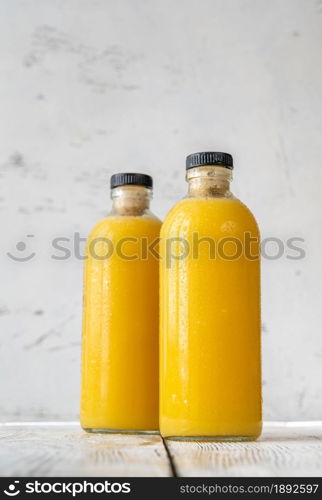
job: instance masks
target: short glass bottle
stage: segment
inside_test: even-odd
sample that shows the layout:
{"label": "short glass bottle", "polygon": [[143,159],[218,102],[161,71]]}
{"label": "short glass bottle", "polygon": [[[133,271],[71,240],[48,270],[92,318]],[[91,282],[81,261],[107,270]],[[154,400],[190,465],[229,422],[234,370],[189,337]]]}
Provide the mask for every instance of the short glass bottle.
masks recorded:
{"label": "short glass bottle", "polygon": [[158,258],[146,250],[159,236],[161,221],[150,212],[150,201],[152,197],[152,177],[142,174],[117,174],[111,177],[111,194],[113,205],[110,214],[96,225],[88,238],[86,254],[84,285],[82,356],[81,426],[88,431],[113,432],[156,432],[158,428],[158,274]]}

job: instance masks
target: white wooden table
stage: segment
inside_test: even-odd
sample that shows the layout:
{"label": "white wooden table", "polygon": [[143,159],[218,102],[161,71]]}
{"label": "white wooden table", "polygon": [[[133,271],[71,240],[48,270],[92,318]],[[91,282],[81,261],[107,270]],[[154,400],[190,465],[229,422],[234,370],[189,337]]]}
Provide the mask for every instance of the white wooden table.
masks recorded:
{"label": "white wooden table", "polygon": [[105,476],[109,477],[122,476],[201,476],[273,476],[277,477],[290,476],[322,476],[322,422],[276,423],[265,423],[262,436],[257,442],[237,443],[163,441],[160,435],[90,434],[83,431],[77,423],[57,422],[49,422],[37,423],[0,423],[0,476]]}

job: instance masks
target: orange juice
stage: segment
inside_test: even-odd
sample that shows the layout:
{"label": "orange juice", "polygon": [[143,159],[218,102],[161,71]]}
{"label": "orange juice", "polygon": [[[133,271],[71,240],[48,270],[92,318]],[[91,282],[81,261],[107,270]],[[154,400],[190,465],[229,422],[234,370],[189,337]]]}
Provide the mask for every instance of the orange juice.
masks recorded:
{"label": "orange juice", "polygon": [[81,426],[87,430],[116,431],[154,431],[158,428],[158,260],[152,255],[146,253],[146,248],[159,237],[160,221],[149,212],[148,208],[150,188],[132,184],[113,187],[112,194],[114,201],[114,207],[111,215],[97,224],[89,236],[87,244],[87,257],[85,265],[82,364]]}
{"label": "orange juice", "polygon": [[[256,222],[248,208],[230,193],[229,186],[232,164],[231,156],[208,152],[206,157],[195,156],[193,166],[187,170],[189,185],[189,195],[172,209],[164,221],[161,233],[161,280],[160,374],[160,429],[163,436],[186,439],[197,438],[225,440],[244,440],[257,438],[261,431],[261,374],[260,351],[260,285],[259,234]],[[226,159],[228,166],[217,162]]]}

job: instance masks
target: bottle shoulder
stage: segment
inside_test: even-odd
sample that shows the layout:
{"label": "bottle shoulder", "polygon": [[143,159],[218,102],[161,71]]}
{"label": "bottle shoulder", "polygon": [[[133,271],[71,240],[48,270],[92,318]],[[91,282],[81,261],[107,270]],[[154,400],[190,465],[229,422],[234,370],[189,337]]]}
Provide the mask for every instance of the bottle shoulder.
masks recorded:
{"label": "bottle shoulder", "polygon": [[107,238],[112,239],[116,237],[120,237],[136,235],[138,236],[153,233],[159,233],[160,229],[162,223],[160,219],[150,212],[150,213],[139,217],[137,216],[118,216],[114,214],[111,214],[102,219],[95,224],[89,234],[88,239],[89,240],[96,238]]}
{"label": "bottle shoulder", "polygon": [[245,204],[235,197],[223,198],[184,198],[171,208],[166,217],[162,226],[161,235],[165,236],[199,230],[203,232],[217,232],[219,228],[221,232],[238,233],[241,231],[250,231],[254,233],[259,233],[258,225],[254,216],[251,211]]}

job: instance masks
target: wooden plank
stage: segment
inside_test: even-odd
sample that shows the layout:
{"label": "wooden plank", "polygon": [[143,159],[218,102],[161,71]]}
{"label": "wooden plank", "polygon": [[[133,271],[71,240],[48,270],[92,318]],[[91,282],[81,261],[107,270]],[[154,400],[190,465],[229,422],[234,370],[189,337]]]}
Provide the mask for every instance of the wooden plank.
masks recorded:
{"label": "wooden plank", "polygon": [[322,422],[313,422],[308,424],[302,423],[293,424],[281,423],[273,423],[264,425],[263,433],[259,441],[246,443],[188,442],[167,440],[167,446],[178,476],[189,477],[193,476],[204,477],[227,477],[272,476],[276,477],[291,476],[299,477],[304,476],[322,476]]}
{"label": "wooden plank", "polygon": [[[82,431],[76,423],[46,423],[14,424],[0,424],[0,476],[109,476],[171,476],[171,467],[161,438],[157,435],[89,434]],[[223,443],[166,441],[168,446],[177,474],[184,477],[193,476],[208,476],[212,477],[227,476],[322,476],[322,422],[292,424],[278,423],[265,425],[263,435],[259,441],[250,443]]]}
{"label": "wooden plank", "polygon": [[79,477],[94,476],[127,476],[131,477],[140,476],[172,476],[169,460],[161,438],[157,435],[109,434],[92,434],[84,432],[77,424],[48,424],[44,423],[24,425],[0,424],[0,476],[75,476]]}

